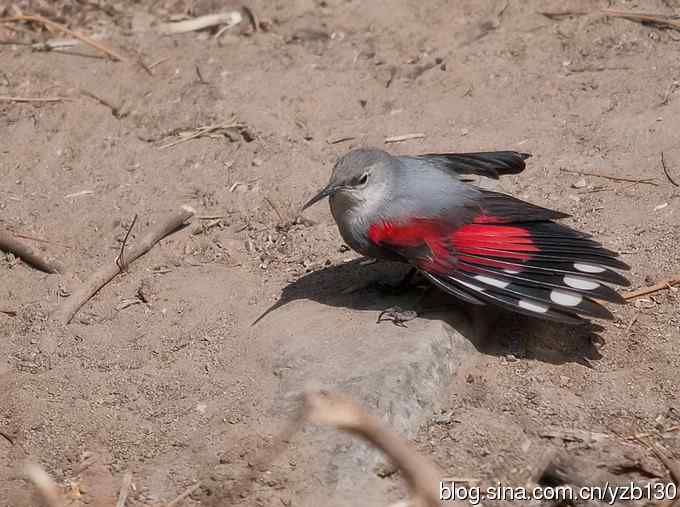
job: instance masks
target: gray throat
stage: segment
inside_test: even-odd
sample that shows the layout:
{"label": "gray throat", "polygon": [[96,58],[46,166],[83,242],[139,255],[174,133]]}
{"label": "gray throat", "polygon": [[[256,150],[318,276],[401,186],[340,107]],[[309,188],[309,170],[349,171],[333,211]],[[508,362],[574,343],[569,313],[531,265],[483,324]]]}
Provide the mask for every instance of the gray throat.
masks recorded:
{"label": "gray throat", "polygon": [[379,258],[384,256],[381,250],[372,245],[368,237],[368,228],[375,218],[375,214],[365,206],[360,207],[350,202],[349,198],[341,193],[333,195],[330,199],[330,209],[343,239],[348,246],[359,253],[366,256]]}

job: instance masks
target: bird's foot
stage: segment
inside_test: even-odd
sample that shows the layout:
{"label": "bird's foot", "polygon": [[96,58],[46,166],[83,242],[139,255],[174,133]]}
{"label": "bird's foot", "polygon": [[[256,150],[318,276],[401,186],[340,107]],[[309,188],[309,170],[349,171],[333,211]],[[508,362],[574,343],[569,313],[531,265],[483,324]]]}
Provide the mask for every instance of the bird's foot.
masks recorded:
{"label": "bird's foot", "polygon": [[415,319],[418,317],[418,312],[411,310],[404,310],[397,306],[381,311],[376,322],[379,323],[385,321],[390,321],[400,327],[407,327],[405,323]]}

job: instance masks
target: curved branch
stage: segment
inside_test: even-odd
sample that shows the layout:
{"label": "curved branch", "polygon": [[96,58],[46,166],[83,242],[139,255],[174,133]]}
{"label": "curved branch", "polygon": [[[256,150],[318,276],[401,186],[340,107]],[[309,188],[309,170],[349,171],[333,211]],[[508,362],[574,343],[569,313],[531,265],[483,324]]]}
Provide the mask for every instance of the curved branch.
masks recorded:
{"label": "curved branch", "polygon": [[0,229],[0,250],[11,253],[20,258],[27,263],[36,268],[47,273],[63,273],[64,269],[61,264],[55,261],[49,261],[45,259],[37,253],[30,247],[17,239],[8,231]]}
{"label": "curved branch", "polygon": [[188,206],[182,206],[179,210],[146,234],[133,248],[129,248],[125,255],[124,264],[116,262],[117,259],[99,269],[79,288],[58,307],[51,317],[61,324],[68,324],[81,307],[103,287],[121,272],[121,266],[124,268],[149,251],[154,245],[167,236],[185,225],[186,221],[194,215],[195,210]]}

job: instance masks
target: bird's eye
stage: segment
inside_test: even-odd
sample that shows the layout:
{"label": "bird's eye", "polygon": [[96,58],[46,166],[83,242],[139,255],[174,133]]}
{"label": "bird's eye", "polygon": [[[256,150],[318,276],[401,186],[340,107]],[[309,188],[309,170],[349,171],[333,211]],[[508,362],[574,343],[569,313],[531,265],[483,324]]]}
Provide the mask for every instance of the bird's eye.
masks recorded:
{"label": "bird's eye", "polygon": [[359,179],[358,182],[358,184],[362,185],[366,183],[368,179],[368,173],[364,173]]}

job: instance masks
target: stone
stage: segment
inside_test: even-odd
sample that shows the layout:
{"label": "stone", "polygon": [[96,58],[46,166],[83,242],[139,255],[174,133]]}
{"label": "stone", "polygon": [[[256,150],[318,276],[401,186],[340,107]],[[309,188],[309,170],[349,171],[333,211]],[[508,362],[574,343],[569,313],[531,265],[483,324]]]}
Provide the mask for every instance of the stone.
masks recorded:
{"label": "stone", "polygon": [[[268,316],[268,328],[279,330],[272,338],[279,365],[286,365],[273,413],[280,417],[297,409],[302,393],[311,385],[350,396],[383,422],[386,428],[408,439],[416,434],[419,427],[441,411],[441,400],[445,400],[455,374],[470,355],[476,352],[473,346],[460,332],[441,320],[420,318],[410,322],[408,329],[386,324],[375,325],[375,314],[353,310],[341,310],[325,305],[306,302],[302,304],[290,303]],[[314,463],[313,469],[306,470],[307,474],[317,476],[324,485],[323,491],[310,490],[303,494],[304,506],[348,507],[355,504],[350,500],[362,497],[362,506],[385,505],[389,485],[375,473],[386,459],[381,453],[354,437],[330,428],[312,427],[305,431],[304,438],[296,438],[297,452],[295,458],[298,471],[304,470],[304,464]]]}
{"label": "stone", "polygon": [[581,178],[572,184],[572,187],[576,189],[578,189],[585,188],[587,185],[585,178]]}

